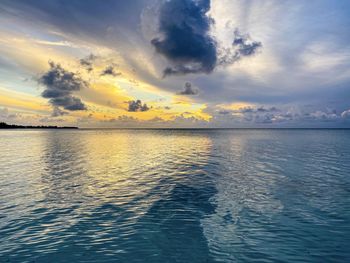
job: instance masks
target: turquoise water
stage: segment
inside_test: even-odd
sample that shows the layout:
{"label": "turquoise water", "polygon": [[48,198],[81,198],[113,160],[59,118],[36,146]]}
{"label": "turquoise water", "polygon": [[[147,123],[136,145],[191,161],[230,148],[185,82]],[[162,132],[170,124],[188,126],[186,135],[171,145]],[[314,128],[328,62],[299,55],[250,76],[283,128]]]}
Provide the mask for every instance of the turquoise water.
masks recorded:
{"label": "turquoise water", "polygon": [[0,262],[253,262],[350,262],[350,130],[126,130],[18,130],[0,132]]}

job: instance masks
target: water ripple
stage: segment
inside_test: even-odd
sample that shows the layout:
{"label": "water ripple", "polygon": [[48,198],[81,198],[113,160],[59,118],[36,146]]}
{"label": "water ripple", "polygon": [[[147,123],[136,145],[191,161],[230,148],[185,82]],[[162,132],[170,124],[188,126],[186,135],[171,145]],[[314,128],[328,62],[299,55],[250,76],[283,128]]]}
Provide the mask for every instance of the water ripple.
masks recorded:
{"label": "water ripple", "polygon": [[0,262],[256,262],[348,262],[350,258],[348,247],[350,243],[350,133],[345,130],[267,130],[161,131],[93,130],[66,131],[1,131],[0,146],[3,150],[0,159]]}

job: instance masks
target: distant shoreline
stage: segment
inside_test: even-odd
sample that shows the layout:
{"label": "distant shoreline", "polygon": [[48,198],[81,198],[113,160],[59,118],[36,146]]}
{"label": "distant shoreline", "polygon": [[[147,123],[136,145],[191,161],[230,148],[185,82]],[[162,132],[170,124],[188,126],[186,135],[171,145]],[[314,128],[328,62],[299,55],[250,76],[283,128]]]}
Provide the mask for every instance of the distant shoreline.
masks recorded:
{"label": "distant shoreline", "polygon": [[19,125],[9,124],[2,122],[0,122],[0,129],[80,129],[77,127],[73,127],[65,126],[59,127],[61,126],[37,126],[27,125],[29,126],[23,125]]}
{"label": "distant shoreline", "polygon": [[253,128],[253,127],[247,128],[249,127],[233,128],[176,128],[172,127],[172,128],[168,127],[162,128],[146,127],[140,128],[142,127],[101,127],[81,128],[73,126],[48,126],[20,125],[8,124],[0,121],[0,130],[3,129],[59,129],[94,130],[163,130],[186,131],[200,131],[223,130],[350,130],[350,127],[306,127],[302,128],[298,127],[257,127]]}

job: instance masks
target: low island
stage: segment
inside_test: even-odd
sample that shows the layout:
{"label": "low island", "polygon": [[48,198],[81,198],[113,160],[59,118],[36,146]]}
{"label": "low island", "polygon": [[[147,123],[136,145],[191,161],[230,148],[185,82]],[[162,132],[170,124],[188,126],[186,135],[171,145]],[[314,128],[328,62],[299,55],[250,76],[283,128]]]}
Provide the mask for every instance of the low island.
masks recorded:
{"label": "low island", "polygon": [[61,126],[33,126],[29,125],[29,126],[20,125],[8,124],[4,122],[0,122],[0,129],[78,129],[78,127],[73,127],[65,126],[59,127]]}

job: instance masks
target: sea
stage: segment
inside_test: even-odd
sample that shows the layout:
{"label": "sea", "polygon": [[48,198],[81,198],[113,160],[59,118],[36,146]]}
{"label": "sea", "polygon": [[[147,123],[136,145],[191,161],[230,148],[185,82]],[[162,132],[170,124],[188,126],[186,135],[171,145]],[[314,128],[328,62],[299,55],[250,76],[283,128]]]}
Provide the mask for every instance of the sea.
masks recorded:
{"label": "sea", "polygon": [[77,130],[0,130],[0,262],[127,262],[157,262],[161,263],[186,262],[350,262],[350,129],[249,129],[175,130],[81,129]]}

